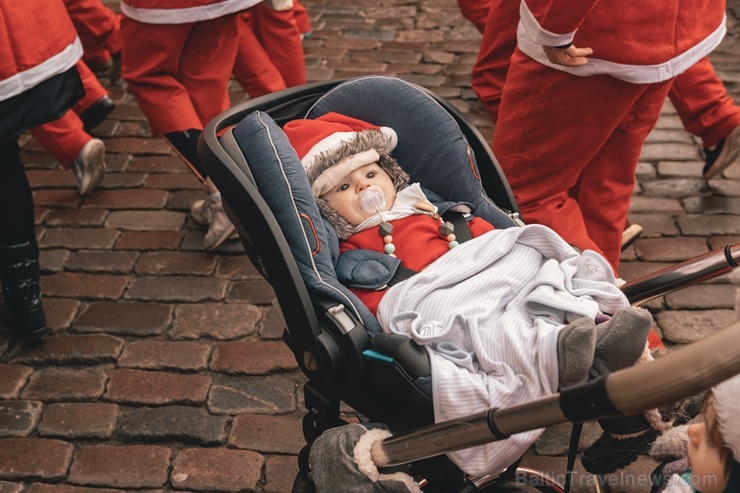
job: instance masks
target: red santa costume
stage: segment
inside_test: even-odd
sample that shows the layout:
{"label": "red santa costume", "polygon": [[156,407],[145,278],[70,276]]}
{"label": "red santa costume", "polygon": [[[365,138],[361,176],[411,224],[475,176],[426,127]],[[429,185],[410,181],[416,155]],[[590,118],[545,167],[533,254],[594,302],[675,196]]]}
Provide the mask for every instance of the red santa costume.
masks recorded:
{"label": "red santa costume", "polygon": [[[548,225],[570,244],[602,253],[617,271],[619,263],[621,240],[635,178],[635,171],[643,143],[656,122],[673,78],[706,56],[722,39],[725,33],[725,2],[708,2],[686,5],[675,0],[615,4],[593,1],[563,5],[555,1],[524,0],[521,4],[517,47],[512,58],[492,146],[519,203],[524,221]],[[575,67],[556,66],[548,61],[541,45],[559,47],[570,44],[594,49],[586,65]]]}
{"label": "red santa costume", "polygon": [[86,144],[91,140],[92,136],[85,131],[83,122],[79,115],[109,93],[100,83],[94,74],[83,61],[78,61],[77,66],[85,92],[85,96],[81,99],[59,119],[39,126],[33,129],[31,133],[38,142],[57,159],[60,165],[67,169],[71,167],[72,163]]}
{"label": "red santa costume", "polygon": [[686,130],[701,138],[705,148],[711,148],[728,135],[740,125],[740,108],[728,94],[724,85],[717,75],[709,59],[704,57],[685,72],[675,78],[670,90],[669,96]]}
{"label": "red santa costume", "polygon": [[122,74],[149,122],[153,134],[163,134],[191,129],[203,129],[205,123],[229,107],[228,84],[236,53],[238,30],[236,13],[257,4],[257,0],[122,0],[121,32],[123,41],[122,58]]}
{"label": "red santa costume", "polygon": [[120,53],[121,49],[120,16],[106,6],[99,0],[64,0],[66,8],[79,35],[84,48],[84,60],[88,63],[96,65],[111,63],[111,56]]}
{"label": "red santa costume", "polygon": [[[495,124],[498,117],[501,95],[512,55],[517,45],[516,34],[519,17],[519,2],[508,0],[457,0],[463,16],[474,24],[483,35],[479,53],[472,72],[472,86],[487,113]],[[687,130],[702,139],[704,147],[710,148],[740,125],[740,109],[728,95],[725,86],[717,76],[711,63],[707,58],[703,58],[684,72],[676,77],[669,92],[669,97]]]}
{"label": "red santa costume", "polygon": [[[36,16],[22,15],[27,6],[18,3],[3,1],[2,6],[4,21],[0,26],[3,42],[0,46],[0,102],[21,94],[48,79],[72,68],[82,56],[83,48],[62,2],[56,1],[44,2],[44,16]],[[39,32],[44,33],[44,42],[37,42]]]}

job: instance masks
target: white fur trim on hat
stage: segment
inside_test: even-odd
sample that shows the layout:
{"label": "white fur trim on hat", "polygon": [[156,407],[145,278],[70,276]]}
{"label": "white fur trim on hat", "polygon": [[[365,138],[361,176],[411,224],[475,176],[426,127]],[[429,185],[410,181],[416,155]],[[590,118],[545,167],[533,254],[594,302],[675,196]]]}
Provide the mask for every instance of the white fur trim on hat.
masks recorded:
{"label": "white fur trim on hat", "polygon": [[[339,147],[343,142],[351,140],[357,135],[357,132],[336,132],[318,142],[311,148],[301,160],[302,163],[306,169],[310,168],[313,164],[316,157],[325,152],[329,152]],[[389,127],[380,127],[377,129],[390,139],[386,152],[390,152],[396,147],[398,140],[395,130]]]}
{"label": "white fur trim on hat", "polygon": [[732,455],[735,460],[740,462],[740,375],[737,375],[713,387],[712,392],[714,395],[714,406],[717,416],[719,429],[726,446],[732,451]]}

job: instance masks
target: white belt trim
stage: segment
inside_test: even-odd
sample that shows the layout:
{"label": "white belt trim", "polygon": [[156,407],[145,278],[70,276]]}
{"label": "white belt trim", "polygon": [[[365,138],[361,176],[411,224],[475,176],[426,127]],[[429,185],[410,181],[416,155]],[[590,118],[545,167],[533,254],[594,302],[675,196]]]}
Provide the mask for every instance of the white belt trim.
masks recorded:
{"label": "white belt trim", "polygon": [[608,75],[627,82],[637,84],[646,84],[662,82],[670,79],[682,73],[702,58],[710,53],[720,44],[726,33],[726,15],[720,26],[711,34],[695,46],[675,57],[663,63],[648,65],[622,64],[601,59],[588,57],[588,64],[577,67],[567,67],[551,63],[542,49],[542,45],[530,39],[521,20],[518,27],[518,46],[521,51],[538,62],[551,68],[578,76]]}
{"label": "white belt trim", "polygon": [[20,94],[34,87],[44,81],[56,75],[63,73],[73,67],[82,56],[83,50],[80,40],[77,36],[74,41],[60,52],[38,65],[12,76],[7,79],[0,81],[0,101],[5,100]]}
{"label": "white belt trim", "polygon": [[122,13],[126,16],[140,22],[150,24],[183,24],[214,19],[220,17],[244,10],[258,4],[261,0],[229,0],[201,6],[177,9],[173,8],[139,8],[131,6],[122,0],[120,5]]}

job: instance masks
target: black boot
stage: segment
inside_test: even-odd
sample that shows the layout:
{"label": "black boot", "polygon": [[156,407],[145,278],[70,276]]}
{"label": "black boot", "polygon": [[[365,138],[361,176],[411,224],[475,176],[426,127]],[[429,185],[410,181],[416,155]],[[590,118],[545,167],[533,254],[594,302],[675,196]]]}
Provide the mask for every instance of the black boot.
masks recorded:
{"label": "black boot", "polygon": [[10,319],[10,328],[13,335],[19,339],[27,341],[40,341],[47,333],[46,321],[42,305],[39,284],[40,271],[39,266],[39,251],[37,242],[35,240],[22,244],[6,246],[0,246],[0,281],[2,285],[4,302]]}
{"label": "black boot", "polygon": [[196,129],[189,129],[182,131],[169,133],[165,133],[163,137],[168,143],[202,181],[207,177],[207,173],[202,163],[197,151],[198,140],[203,131]]}
{"label": "black boot", "polygon": [[116,106],[115,102],[107,95],[105,95],[92,104],[89,108],[82,112],[79,116],[83,123],[84,131],[89,132],[103,122],[112,112]]}

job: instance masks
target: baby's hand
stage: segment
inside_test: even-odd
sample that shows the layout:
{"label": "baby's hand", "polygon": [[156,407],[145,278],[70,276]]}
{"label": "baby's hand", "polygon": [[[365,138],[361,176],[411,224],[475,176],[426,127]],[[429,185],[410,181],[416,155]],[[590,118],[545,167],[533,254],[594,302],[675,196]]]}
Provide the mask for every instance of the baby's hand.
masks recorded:
{"label": "baby's hand", "polygon": [[564,66],[572,67],[584,65],[588,63],[588,59],[586,57],[592,54],[593,50],[590,48],[577,48],[576,46],[572,45],[566,48],[561,48],[542,45],[543,50],[547,56],[549,61],[552,63]]}

